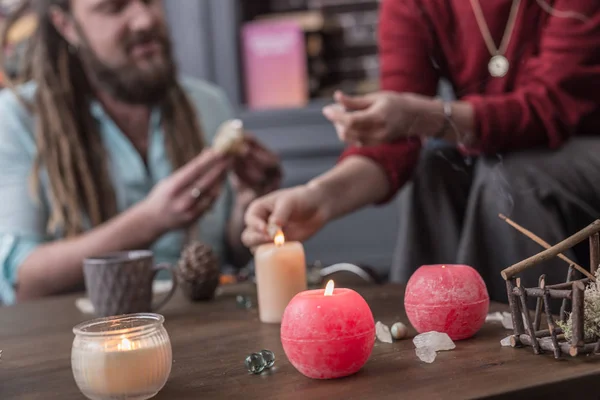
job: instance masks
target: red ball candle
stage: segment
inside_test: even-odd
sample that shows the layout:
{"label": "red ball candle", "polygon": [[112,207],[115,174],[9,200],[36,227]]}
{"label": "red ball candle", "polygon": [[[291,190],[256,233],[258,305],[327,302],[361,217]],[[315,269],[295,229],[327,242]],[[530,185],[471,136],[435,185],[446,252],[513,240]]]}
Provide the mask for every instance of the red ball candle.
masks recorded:
{"label": "red ball candle", "polygon": [[375,327],[372,313],[366,301],[356,292],[350,289],[333,287],[333,281],[329,281],[326,289],[304,291],[296,295],[287,306],[282,319],[281,328],[281,339],[284,351],[291,364],[306,377],[318,379],[329,379],[347,376],[355,373],[360,370],[369,358],[375,342]]}
{"label": "red ball candle", "polygon": [[407,284],[404,302],[407,315],[414,328],[420,333],[432,331],[447,333],[451,339],[456,340],[466,339],[477,333],[484,323],[489,307],[489,296],[484,282],[478,271],[467,265],[447,265],[426,265],[421,267],[412,275]]}

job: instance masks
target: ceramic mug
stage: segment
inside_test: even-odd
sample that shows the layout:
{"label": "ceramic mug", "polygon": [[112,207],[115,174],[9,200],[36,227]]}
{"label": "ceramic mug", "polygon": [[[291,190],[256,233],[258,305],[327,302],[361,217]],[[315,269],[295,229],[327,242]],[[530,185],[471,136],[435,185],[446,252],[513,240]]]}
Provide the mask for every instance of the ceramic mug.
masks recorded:
{"label": "ceramic mug", "polygon": [[[102,317],[126,314],[149,312],[155,311],[162,307],[170,300],[176,289],[177,285],[176,275],[172,266],[165,264],[155,265],[153,252],[148,250],[137,250],[113,253],[85,259],[83,264],[85,283],[88,295],[96,314]],[[158,272],[164,270],[170,271],[173,284],[171,290],[163,299],[153,305],[153,282]]]}

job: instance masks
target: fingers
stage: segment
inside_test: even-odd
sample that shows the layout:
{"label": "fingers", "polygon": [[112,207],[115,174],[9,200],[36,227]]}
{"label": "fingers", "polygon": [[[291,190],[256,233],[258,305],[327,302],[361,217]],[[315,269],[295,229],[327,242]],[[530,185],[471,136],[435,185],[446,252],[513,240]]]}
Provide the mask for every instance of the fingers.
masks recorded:
{"label": "fingers", "polygon": [[336,91],[334,95],[334,100],[348,110],[362,110],[368,108],[373,104],[374,100],[368,96],[349,96],[340,91]]}
{"label": "fingers", "polygon": [[200,179],[204,175],[227,167],[228,163],[228,157],[218,153],[211,149],[206,149],[200,154],[178,170],[171,177],[174,187],[175,192],[178,192],[189,187],[194,182]]}
{"label": "fingers", "polygon": [[245,215],[245,222],[248,227],[256,231],[267,233],[267,228],[269,224],[274,224],[282,227],[285,226],[293,212],[293,201],[283,194],[285,191],[279,191],[255,200],[248,208]]}
{"label": "fingers", "polygon": [[245,246],[251,249],[265,243],[271,242],[272,240],[268,233],[267,222],[271,213],[273,202],[273,197],[266,196],[253,202],[248,208],[244,216],[246,227],[244,231],[243,231],[241,239]]}
{"label": "fingers", "polygon": [[202,194],[202,196],[192,203],[190,211],[190,220],[194,221],[203,215],[212,208],[213,204],[219,196],[222,189],[222,184],[214,186],[211,190],[206,193]]}
{"label": "fingers", "polygon": [[259,199],[251,203],[246,212],[244,217],[247,228],[261,233],[267,234],[267,222],[271,213],[273,203],[272,198],[267,196]]}
{"label": "fingers", "polygon": [[243,244],[254,252],[254,250],[256,247],[266,243],[272,243],[272,238],[270,238],[268,234],[264,232],[260,232],[249,228],[247,228],[243,231],[241,239]]}
{"label": "fingers", "polygon": [[274,224],[281,227],[286,226],[294,210],[294,203],[284,196],[282,196],[274,202],[272,211],[269,217],[268,222],[270,224]]}
{"label": "fingers", "polygon": [[370,143],[379,140],[379,133],[383,130],[384,122],[379,116],[376,110],[369,110],[349,112],[343,111],[336,107],[329,106],[324,108],[323,113],[334,125],[337,133],[340,140],[347,143],[360,145]]}
{"label": "fingers", "polygon": [[335,105],[331,105],[324,107],[323,112],[324,116],[333,123],[341,125],[348,129],[358,129],[365,128],[377,124],[380,119],[378,113],[374,110],[369,109],[357,111],[346,111]]}
{"label": "fingers", "polygon": [[[219,194],[223,183],[226,177],[229,166],[229,163],[219,163],[205,174],[199,179],[193,182],[188,186],[182,189],[181,193],[184,197],[185,209],[196,209],[197,204],[207,198],[212,198],[211,204]],[[193,195],[195,190],[197,195]]]}

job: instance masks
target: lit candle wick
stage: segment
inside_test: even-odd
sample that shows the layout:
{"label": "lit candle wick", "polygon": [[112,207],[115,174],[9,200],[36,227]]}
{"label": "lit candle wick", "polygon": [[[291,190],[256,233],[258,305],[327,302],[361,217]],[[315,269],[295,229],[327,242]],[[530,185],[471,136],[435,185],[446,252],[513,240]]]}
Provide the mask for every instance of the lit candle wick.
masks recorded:
{"label": "lit candle wick", "polygon": [[285,237],[281,229],[279,229],[274,237],[274,244],[279,247],[285,244]]}
{"label": "lit candle wick", "polygon": [[126,350],[130,350],[133,348],[132,343],[131,341],[126,338],[122,338],[121,343],[120,342],[117,346],[117,348],[119,351]]}
{"label": "lit candle wick", "polygon": [[334,281],[330,279],[326,286],[324,294],[324,296],[332,296],[334,289]]}

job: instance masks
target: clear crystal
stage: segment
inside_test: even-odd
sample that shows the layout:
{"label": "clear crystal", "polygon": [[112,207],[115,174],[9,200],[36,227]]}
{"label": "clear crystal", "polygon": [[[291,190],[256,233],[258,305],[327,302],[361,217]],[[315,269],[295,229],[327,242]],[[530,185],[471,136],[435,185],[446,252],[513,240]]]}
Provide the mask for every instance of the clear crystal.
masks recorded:
{"label": "clear crystal", "polygon": [[495,313],[491,313],[486,316],[486,322],[501,322],[504,328],[509,330],[513,329],[512,315],[508,312],[493,312]]}
{"label": "clear crystal", "polygon": [[249,296],[239,295],[237,296],[236,297],[236,301],[237,305],[239,308],[248,309],[252,308],[252,302]]}
{"label": "clear crystal", "polygon": [[487,314],[485,321],[488,322],[501,322],[503,318],[502,314],[499,312],[493,312],[495,313],[491,313]]}
{"label": "clear crystal", "polygon": [[511,346],[511,336],[507,336],[509,337],[506,337],[500,341],[502,347],[507,347]]}
{"label": "clear crystal", "polygon": [[415,351],[418,358],[422,361],[428,363],[433,363],[437,355],[436,351],[435,351],[430,347],[420,347],[422,348],[417,348]]}
{"label": "clear crystal", "polygon": [[245,359],[245,365],[248,371],[254,374],[259,374],[266,368],[266,363],[263,357],[260,353],[253,353]]}
{"label": "clear crystal", "polygon": [[439,351],[451,350],[456,347],[454,343],[446,333],[442,333],[433,331],[432,332],[428,332],[417,335],[413,340],[413,342],[416,348],[423,348],[427,347],[431,348],[434,352]]}
{"label": "clear crystal", "polygon": [[392,335],[391,335],[389,327],[379,321],[376,324],[376,335],[378,340],[385,343],[393,343]]}
{"label": "clear crystal", "polygon": [[513,325],[512,316],[511,314],[507,312],[503,312],[502,315],[502,321],[501,319],[502,324],[505,329],[511,330],[513,329]]}
{"label": "clear crystal", "polygon": [[274,365],[275,361],[275,355],[272,351],[268,350],[261,350],[260,354],[261,354],[265,362],[265,368],[269,369],[270,368]]}

